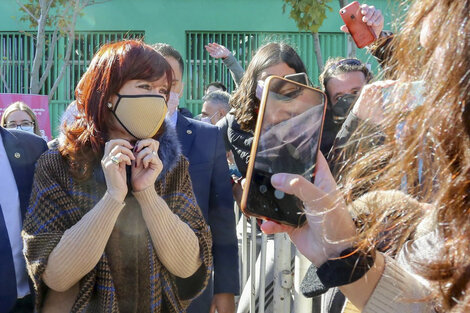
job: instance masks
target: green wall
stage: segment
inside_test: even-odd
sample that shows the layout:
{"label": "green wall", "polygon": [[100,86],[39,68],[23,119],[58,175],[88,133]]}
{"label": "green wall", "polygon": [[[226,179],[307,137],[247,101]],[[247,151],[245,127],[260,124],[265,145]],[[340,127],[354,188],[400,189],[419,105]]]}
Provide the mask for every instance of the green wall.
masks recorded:
{"label": "green wall", "polygon": [[[104,3],[97,4],[86,8],[83,16],[79,18],[76,29],[84,31],[91,30],[105,31],[110,30],[143,30],[146,34],[146,41],[150,43],[159,42],[168,42],[181,51],[185,51],[185,30],[198,31],[269,31],[273,32],[292,31],[298,31],[294,22],[288,16],[289,7],[286,13],[282,12],[283,0],[141,0],[111,0]],[[0,31],[9,31],[28,30],[28,26],[18,20],[21,15],[15,0],[0,0]],[[333,0],[330,4],[334,11],[328,13],[320,32],[339,32],[341,21],[338,13],[339,7],[339,1]],[[381,8],[388,22],[393,10],[389,0],[370,0],[369,3]]]}

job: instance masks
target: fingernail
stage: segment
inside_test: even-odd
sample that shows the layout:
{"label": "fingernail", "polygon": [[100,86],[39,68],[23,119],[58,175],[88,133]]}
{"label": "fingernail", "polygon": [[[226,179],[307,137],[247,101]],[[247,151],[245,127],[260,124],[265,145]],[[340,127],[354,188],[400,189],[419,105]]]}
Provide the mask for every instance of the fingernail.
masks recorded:
{"label": "fingernail", "polygon": [[273,186],[274,187],[281,186],[283,184],[284,180],[284,175],[282,174],[274,174],[271,179],[271,183]]}

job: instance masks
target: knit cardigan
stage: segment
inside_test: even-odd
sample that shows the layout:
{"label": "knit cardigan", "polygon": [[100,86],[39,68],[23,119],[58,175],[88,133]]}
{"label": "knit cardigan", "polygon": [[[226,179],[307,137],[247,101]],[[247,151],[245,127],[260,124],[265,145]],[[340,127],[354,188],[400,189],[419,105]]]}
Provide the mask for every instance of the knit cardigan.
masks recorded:
{"label": "knit cardigan", "polygon": [[[65,231],[78,222],[105,195],[106,185],[95,175],[83,183],[73,178],[68,169],[68,163],[57,150],[49,150],[38,160],[30,203],[24,222],[23,234],[28,271],[33,281],[36,294],[36,310],[40,311],[46,296],[48,289],[42,278],[50,254],[60,241]],[[212,269],[211,242],[210,231],[195,200],[188,171],[188,162],[180,153],[179,149],[170,148],[174,142],[172,134],[160,140],[159,156],[165,168],[156,180],[155,189],[158,195],[163,198],[173,212],[194,231],[199,241],[202,265],[190,278],[180,278],[173,275],[163,266],[156,253],[147,229],[147,242],[143,243],[147,248],[149,271],[150,300],[145,301],[150,304],[148,312],[184,312],[191,299],[201,293],[207,282]],[[80,280],[78,295],[70,312],[120,312],[108,255],[105,249],[97,265]],[[101,169],[97,167],[98,177]]]}

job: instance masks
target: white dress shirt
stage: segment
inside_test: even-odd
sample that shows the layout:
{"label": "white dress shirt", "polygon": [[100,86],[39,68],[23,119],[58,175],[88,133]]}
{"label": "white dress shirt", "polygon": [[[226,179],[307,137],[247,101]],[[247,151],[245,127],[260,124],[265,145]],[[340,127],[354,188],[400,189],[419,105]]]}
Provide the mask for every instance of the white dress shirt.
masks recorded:
{"label": "white dress shirt", "polygon": [[23,244],[21,235],[22,225],[19,196],[16,183],[3,142],[0,134],[0,203],[3,214],[12,252],[15,271],[17,290],[17,297],[22,298],[30,293],[27,276],[25,259],[23,253]]}

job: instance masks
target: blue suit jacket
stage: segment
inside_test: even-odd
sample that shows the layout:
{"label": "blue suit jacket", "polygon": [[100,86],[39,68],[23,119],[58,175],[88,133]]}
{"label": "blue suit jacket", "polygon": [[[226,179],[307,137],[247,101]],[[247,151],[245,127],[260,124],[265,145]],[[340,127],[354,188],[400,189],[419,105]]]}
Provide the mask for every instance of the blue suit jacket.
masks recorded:
{"label": "blue suit jacket", "polygon": [[[178,113],[176,128],[179,140],[182,146],[182,152],[189,162],[189,171],[195,196],[205,218],[211,229],[213,240],[214,278],[214,288],[213,293],[239,293],[238,250],[235,220],[233,208],[233,199],[229,171],[227,163],[223,139],[217,127],[191,119],[185,117]],[[210,285],[203,294],[190,305],[187,312],[208,312],[212,297]],[[205,305],[198,311],[194,308],[199,304]]]}
{"label": "blue suit jacket", "polygon": [[[19,196],[21,215],[23,220],[29,201],[36,162],[39,157],[47,148],[46,142],[41,138],[35,135],[21,131],[12,130],[8,131],[0,126],[0,132],[2,139],[17,186]],[[0,285],[0,312],[9,312],[11,307],[13,306],[17,298],[16,280],[10,243],[9,240],[1,240],[4,236],[0,236],[0,276],[2,281]],[[0,211],[0,232],[6,233],[6,228],[2,212]]]}

